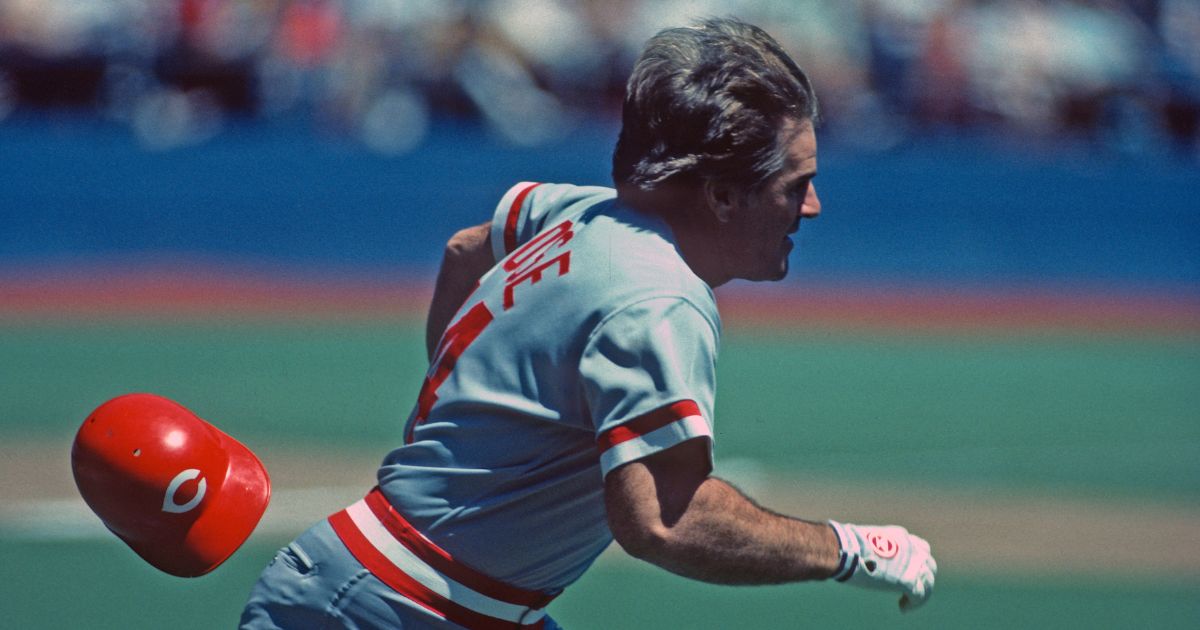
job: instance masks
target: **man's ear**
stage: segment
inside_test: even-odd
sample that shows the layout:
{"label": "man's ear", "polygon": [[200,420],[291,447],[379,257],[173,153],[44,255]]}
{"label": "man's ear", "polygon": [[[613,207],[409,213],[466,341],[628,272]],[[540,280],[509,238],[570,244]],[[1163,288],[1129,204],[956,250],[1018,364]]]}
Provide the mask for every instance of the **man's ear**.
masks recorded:
{"label": "man's ear", "polygon": [[703,195],[709,210],[720,224],[727,223],[732,219],[736,204],[737,194],[733,187],[727,184],[720,183],[712,179],[706,179],[703,185]]}

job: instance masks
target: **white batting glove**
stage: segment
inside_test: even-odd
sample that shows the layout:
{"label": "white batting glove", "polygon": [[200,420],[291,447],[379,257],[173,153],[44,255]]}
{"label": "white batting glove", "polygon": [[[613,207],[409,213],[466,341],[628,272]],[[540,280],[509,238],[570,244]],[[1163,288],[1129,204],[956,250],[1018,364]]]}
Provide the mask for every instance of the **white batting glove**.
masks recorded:
{"label": "white batting glove", "polygon": [[840,563],[832,578],[840,582],[845,582],[863,587],[901,592],[900,609],[905,612],[915,609],[925,603],[932,593],[938,565],[931,555],[929,543],[899,526],[854,525],[830,520],[829,524],[837,535],[840,545]]}

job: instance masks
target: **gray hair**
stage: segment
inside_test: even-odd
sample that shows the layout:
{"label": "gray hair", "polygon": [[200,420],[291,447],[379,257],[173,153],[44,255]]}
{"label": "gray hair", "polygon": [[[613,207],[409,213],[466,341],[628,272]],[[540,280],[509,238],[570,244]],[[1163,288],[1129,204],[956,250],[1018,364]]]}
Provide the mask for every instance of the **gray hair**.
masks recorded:
{"label": "gray hair", "polygon": [[629,184],[648,191],[669,180],[721,181],[756,190],[784,166],[785,147],[778,142],[778,131],[787,120],[816,122],[819,107],[808,77],[773,38],[758,27],[730,18],[709,18],[692,27],[663,30],[649,40],[628,81],[622,116],[622,127],[613,158],[613,178],[616,185]]}

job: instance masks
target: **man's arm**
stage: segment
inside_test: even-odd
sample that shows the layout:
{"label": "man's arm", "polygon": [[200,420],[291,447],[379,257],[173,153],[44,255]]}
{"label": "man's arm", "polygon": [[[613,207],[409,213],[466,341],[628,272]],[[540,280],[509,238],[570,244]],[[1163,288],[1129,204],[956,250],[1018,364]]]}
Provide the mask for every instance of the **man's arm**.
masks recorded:
{"label": "man's arm", "polygon": [[441,337],[454,315],[477,285],[478,280],[495,264],[490,241],[491,221],[479,225],[463,229],[454,234],[446,245],[429,310],[426,329],[427,357],[432,358]]}
{"label": "man's arm", "polygon": [[683,576],[707,582],[725,584],[769,584],[829,578],[839,565],[839,542],[830,525],[785,517],[760,507],[724,481],[708,476],[707,444],[702,440],[692,440],[613,470],[606,478],[605,498],[610,527],[617,541],[629,554]]}
{"label": "man's arm", "polygon": [[618,542],[632,555],[689,578],[722,584],[766,584],[830,578],[867,588],[901,592],[900,610],[909,611],[921,606],[932,594],[937,568],[928,543],[899,526],[856,525],[836,522],[816,523],[779,515],[760,507],[725,482],[708,475],[707,444],[694,439],[611,471],[606,479],[605,497],[610,528]]}

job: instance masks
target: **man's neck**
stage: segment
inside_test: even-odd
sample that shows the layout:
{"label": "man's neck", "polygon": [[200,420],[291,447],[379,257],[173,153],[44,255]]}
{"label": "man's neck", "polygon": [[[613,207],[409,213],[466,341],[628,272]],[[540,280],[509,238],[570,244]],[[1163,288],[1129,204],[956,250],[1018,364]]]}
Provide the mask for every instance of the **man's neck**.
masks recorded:
{"label": "man's neck", "polygon": [[660,217],[666,221],[671,229],[681,256],[692,271],[713,289],[732,279],[725,272],[721,263],[720,247],[717,238],[717,227],[715,218],[707,209],[702,194],[687,187],[667,185],[650,191],[624,186],[618,187],[618,199],[624,204],[644,213]]}

